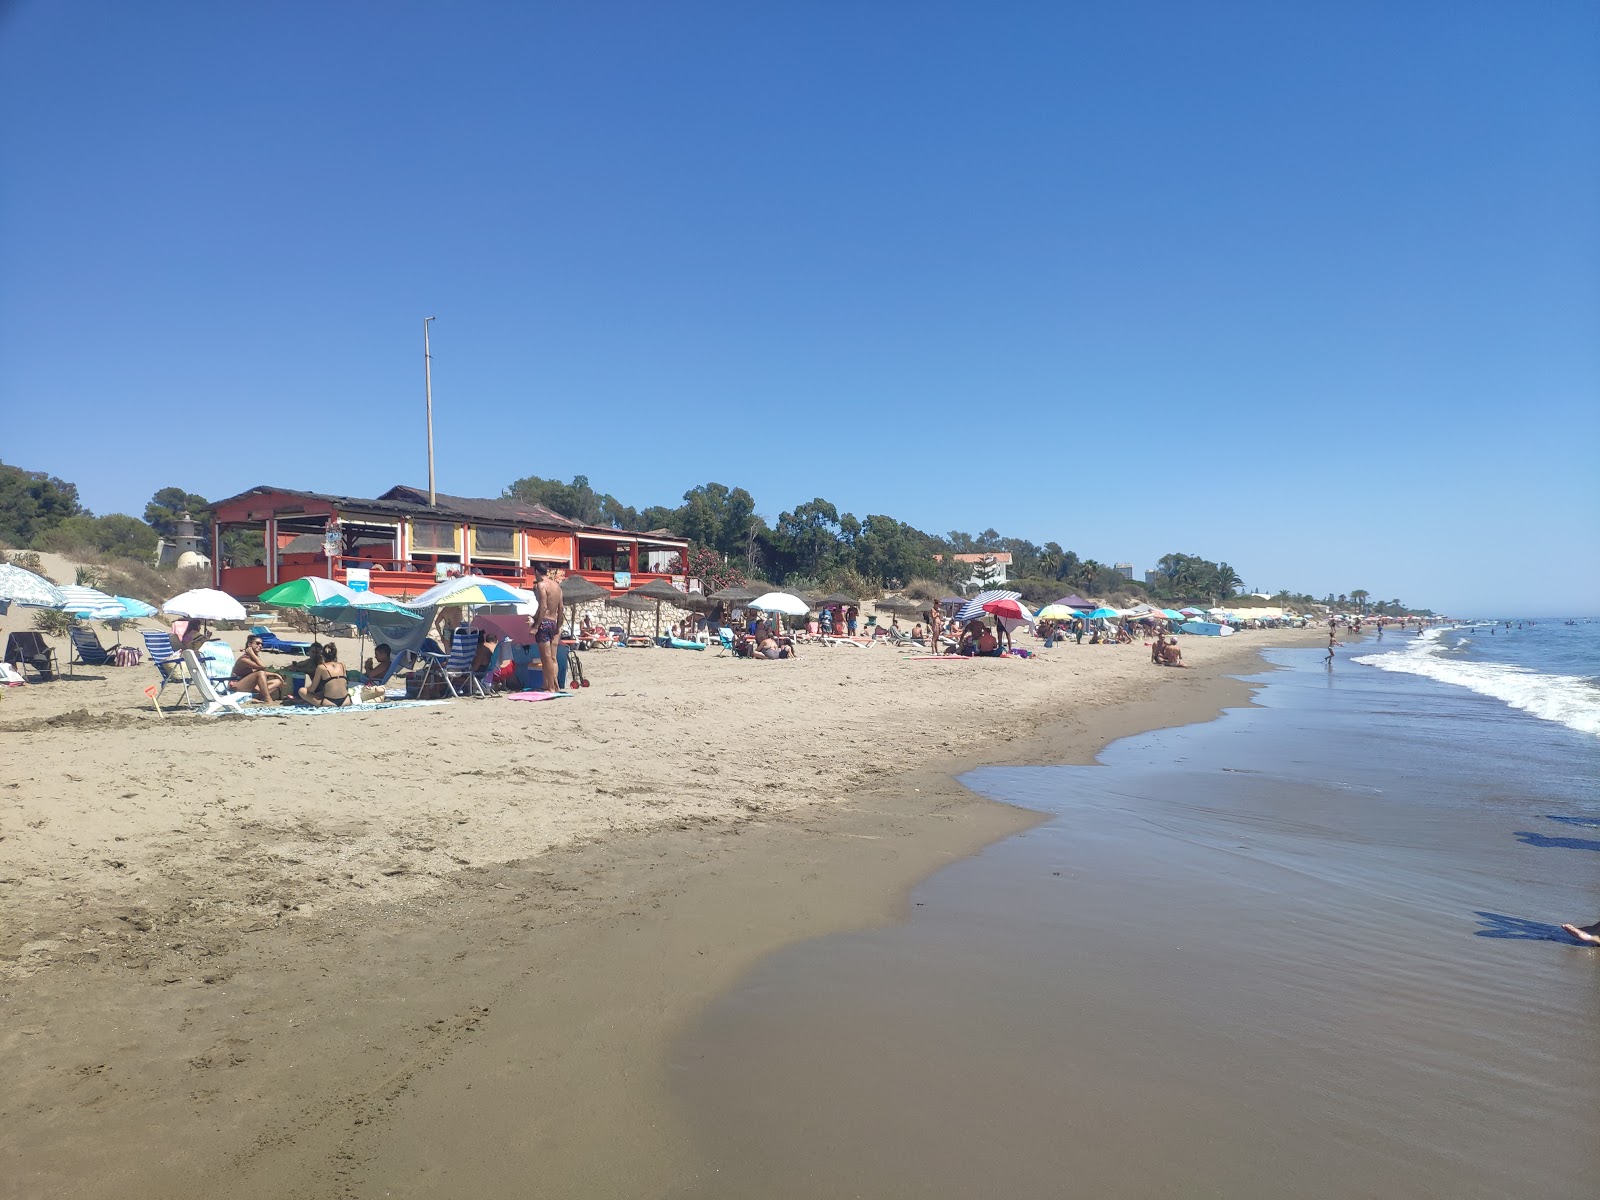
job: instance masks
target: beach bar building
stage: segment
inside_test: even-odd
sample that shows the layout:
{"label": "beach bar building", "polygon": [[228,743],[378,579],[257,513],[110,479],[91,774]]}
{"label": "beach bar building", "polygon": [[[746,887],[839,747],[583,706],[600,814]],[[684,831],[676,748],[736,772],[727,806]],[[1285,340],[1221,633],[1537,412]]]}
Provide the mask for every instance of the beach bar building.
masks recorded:
{"label": "beach bar building", "polygon": [[475,574],[499,578],[520,587],[532,587],[536,562],[579,574],[616,594],[658,579],[686,587],[687,541],[664,531],[639,532],[584,525],[542,506],[513,499],[474,499],[437,494],[430,506],[427,490],[398,485],[373,500],[269,486],[259,486],[212,505],[212,586],[239,598],[255,597],[273,585],[308,576],[321,576],[395,597],[416,596],[448,575]]}

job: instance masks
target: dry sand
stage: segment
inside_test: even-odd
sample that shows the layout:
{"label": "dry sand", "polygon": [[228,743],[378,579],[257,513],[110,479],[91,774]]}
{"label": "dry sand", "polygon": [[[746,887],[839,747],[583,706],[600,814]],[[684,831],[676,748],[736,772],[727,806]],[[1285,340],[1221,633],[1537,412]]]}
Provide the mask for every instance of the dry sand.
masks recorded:
{"label": "dry sand", "polygon": [[684,1021],[764,952],[800,937],[894,918],[906,887],[938,865],[1031,822],[1034,816],[973,797],[950,774],[979,761],[1081,761],[1114,735],[1209,715],[1244,690],[1219,676],[1256,668],[1255,649],[1314,633],[1183,640],[1193,671],[1155,669],[1143,647],[1061,646],[1030,661],[915,662],[890,649],[807,648],[797,662],[752,662],[705,652],[619,650],[583,656],[592,686],[573,698],[530,705],[501,698],[382,713],[160,720],[143,696],[152,668],[85,670],[83,680],[7,691],[0,703],[0,1049],[8,1078],[0,1110],[0,1194],[22,1196],[300,1196],[440,1194],[435,1173],[448,1163],[454,1195],[664,1195],[693,1178],[659,1080],[661,1048]]}

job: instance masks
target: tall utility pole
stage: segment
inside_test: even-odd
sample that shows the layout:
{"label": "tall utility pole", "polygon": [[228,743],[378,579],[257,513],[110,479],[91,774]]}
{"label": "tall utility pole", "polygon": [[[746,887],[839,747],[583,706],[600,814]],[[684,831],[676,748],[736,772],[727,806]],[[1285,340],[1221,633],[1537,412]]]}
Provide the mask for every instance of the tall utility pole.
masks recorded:
{"label": "tall utility pole", "polygon": [[436,504],[433,435],[433,423],[431,381],[431,354],[429,344],[429,323],[436,318],[431,316],[424,318],[424,345],[427,433],[428,485],[429,502],[430,508]]}

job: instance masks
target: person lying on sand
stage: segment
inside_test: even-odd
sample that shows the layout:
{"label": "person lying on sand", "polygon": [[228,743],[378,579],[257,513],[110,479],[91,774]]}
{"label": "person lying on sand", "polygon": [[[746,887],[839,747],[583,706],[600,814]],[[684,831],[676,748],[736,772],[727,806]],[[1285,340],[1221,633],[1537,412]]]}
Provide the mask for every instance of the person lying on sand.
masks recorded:
{"label": "person lying on sand", "polygon": [[1561,928],[1579,942],[1591,946],[1600,946],[1600,921],[1586,927],[1579,927],[1569,924],[1564,924]]}

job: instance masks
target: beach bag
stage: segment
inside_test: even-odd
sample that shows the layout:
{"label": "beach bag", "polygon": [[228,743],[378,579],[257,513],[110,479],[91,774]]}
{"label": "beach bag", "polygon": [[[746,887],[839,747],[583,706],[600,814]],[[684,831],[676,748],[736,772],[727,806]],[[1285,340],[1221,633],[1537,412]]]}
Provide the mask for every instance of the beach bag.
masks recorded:
{"label": "beach bag", "polygon": [[116,666],[121,667],[138,666],[141,660],[141,651],[134,647],[118,645],[115,649],[113,658]]}

